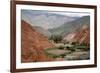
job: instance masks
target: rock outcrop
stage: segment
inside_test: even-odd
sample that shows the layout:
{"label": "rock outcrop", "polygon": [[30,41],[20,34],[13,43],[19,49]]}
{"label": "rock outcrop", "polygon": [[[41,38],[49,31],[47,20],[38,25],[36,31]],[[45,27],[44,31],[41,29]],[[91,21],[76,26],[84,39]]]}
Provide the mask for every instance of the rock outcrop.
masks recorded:
{"label": "rock outcrop", "polygon": [[63,38],[63,40],[67,40],[66,41],[71,43],[73,42],[76,42],[80,44],[82,43],[86,43],[88,46],[90,43],[90,31],[88,26],[86,25],[85,24],[82,28],[77,31],[70,33]]}

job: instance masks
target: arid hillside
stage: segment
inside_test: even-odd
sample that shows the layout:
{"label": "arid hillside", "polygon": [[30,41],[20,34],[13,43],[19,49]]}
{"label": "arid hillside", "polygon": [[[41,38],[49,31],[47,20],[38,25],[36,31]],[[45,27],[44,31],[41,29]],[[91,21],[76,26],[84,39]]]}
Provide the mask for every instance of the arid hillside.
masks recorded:
{"label": "arid hillside", "polygon": [[81,30],[77,32],[75,38],[77,43],[78,42],[79,44],[83,43],[86,43],[88,46],[90,43],[90,31],[88,27],[89,26],[84,25]]}
{"label": "arid hillside", "polygon": [[21,62],[39,62],[43,61],[41,62],[45,61],[49,61],[54,60],[52,58],[48,58],[44,53],[44,49],[49,48],[51,48],[55,46],[51,43],[49,41],[47,38],[35,30],[34,27],[33,27],[29,24],[26,22],[22,20],[21,23]]}
{"label": "arid hillside", "polygon": [[63,40],[65,40],[72,43],[72,42],[76,42],[80,44],[82,43],[86,43],[88,46],[90,43],[90,31],[88,26],[86,25],[85,24],[82,28],[75,32],[69,33],[69,34],[65,36]]}

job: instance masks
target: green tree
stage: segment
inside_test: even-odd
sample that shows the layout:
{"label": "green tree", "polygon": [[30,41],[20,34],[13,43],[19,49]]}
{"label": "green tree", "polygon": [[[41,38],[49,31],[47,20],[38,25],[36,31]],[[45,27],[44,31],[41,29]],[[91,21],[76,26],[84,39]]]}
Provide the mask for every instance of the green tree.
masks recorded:
{"label": "green tree", "polygon": [[56,43],[58,43],[62,41],[62,37],[59,35],[50,35],[52,36],[48,39],[51,40],[52,40]]}

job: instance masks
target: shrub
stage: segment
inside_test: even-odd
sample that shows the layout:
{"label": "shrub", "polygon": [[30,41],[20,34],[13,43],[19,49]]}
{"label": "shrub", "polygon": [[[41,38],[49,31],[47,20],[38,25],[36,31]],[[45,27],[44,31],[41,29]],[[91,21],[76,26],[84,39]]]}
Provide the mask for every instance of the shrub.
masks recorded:
{"label": "shrub", "polygon": [[72,42],[72,45],[77,45],[77,43],[76,42]]}
{"label": "shrub", "polygon": [[68,47],[67,49],[71,51],[72,52],[74,52],[76,48],[74,47]]}
{"label": "shrub", "polygon": [[83,42],[84,43],[79,44],[82,46],[89,46],[87,44]]}
{"label": "shrub", "polygon": [[59,56],[53,55],[53,58],[57,58]]}
{"label": "shrub", "polygon": [[66,49],[69,49],[71,47],[67,46],[66,45]]}
{"label": "shrub", "polygon": [[61,56],[63,59],[66,55],[67,54],[61,54]]}
{"label": "shrub", "polygon": [[64,49],[64,46],[59,46],[58,49]]}
{"label": "shrub", "polygon": [[74,52],[76,48],[72,48],[71,51]]}

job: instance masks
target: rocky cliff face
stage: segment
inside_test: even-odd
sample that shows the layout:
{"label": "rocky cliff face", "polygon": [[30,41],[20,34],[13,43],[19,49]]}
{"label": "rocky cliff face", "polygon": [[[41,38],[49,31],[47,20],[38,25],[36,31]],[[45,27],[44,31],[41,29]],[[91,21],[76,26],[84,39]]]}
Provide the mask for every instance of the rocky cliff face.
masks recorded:
{"label": "rocky cliff face", "polygon": [[75,32],[70,33],[66,36],[65,36],[63,40],[65,40],[69,42],[76,42],[80,44],[83,43],[85,43],[89,45],[90,43],[90,31],[88,26],[86,25],[85,24],[82,28]]}
{"label": "rocky cliff face", "polygon": [[44,52],[44,49],[54,47],[54,45],[50,43],[48,39],[44,36],[38,32],[29,24],[22,20],[21,23],[21,62],[37,62],[37,61],[39,62],[43,61],[41,62],[46,61],[51,61],[52,59],[47,57]]}
{"label": "rocky cliff face", "polygon": [[90,42],[90,32],[89,28],[85,25],[84,25],[81,30],[76,33],[75,40],[77,42],[80,44],[83,43],[89,44]]}

